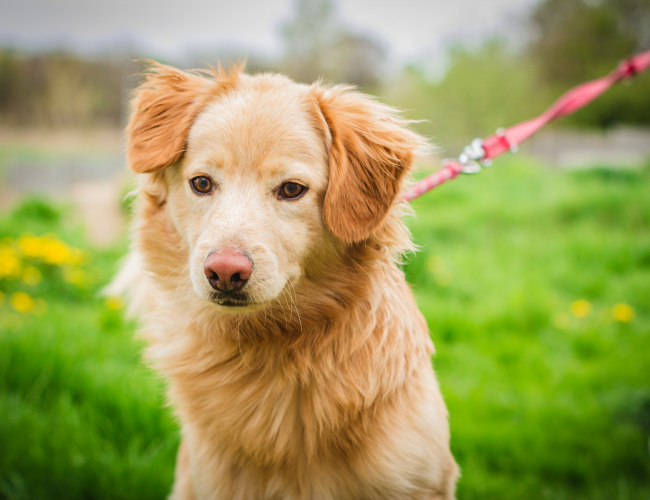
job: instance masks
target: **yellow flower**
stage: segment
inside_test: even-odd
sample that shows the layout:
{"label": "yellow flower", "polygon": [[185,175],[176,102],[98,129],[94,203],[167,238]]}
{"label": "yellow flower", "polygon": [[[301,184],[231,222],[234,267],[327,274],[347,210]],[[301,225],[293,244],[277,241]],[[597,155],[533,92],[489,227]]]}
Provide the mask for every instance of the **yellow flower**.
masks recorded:
{"label": "yellow flower", "polygon": [[106,297],[105,302],[106,306],[110,309],[115,310],[121,309],[123,306],[123,302],[121,297],[117,296],[112,296],[110,297]]}
{"label": "yellow flower", "polygon": [[40,238],[33,235],[27,233],[21,236],[18,240],[18,247],[23,255],[27,257],[36,258],[41,258],[43,254],[42,249],[43,243]]}
{"label": "yellow flower", "polygon": [[591,312],[592,308],[591,304],[587,301],[583,299],[579,299],[572,303],[570,308],[573,315],[578,318],[584,318],[588,316]]}
{"label": "yellow flower", "polygon": [[44,262],[51,264],[60,265],[73,262],[74,258],[70,249],[66,244],[56,239],[43,237],[42,240],[43,244],[42,255]]}
{"label": "yellow flower", "polygon": [[63,270],[63,276],[65,281],[72,284],[82,287],[86,286],[88,284],[87,273],[77,267],[67,266]]}
{"label": "yellow flower", "polygon": [[83,251],[76,248],[70,248],[70,259],[69,263],[75,265],[83,265],[87,263],[90,259],[89,257],[89,253]]}
{"label": "yellow flower", "polygon": [[443,258],[438,255],[431,255],[427,260],[427,267],[430,272],[434,273],[439,272],[440,268],[444,268],[444,262]]}
{"label": "yellow flower", "polygon": [[450,271],[445,267],[443,258],[437,255],[431,255],[427,260],[427,266],[428,270],[432,273],[436,282],[440,286],[445,287],[452,283],[452,276]]}
{"label": "yellow flower", "polygon": [[36,267],[30,266],[24,269],[22,278],[25,283],[31,286],[34,286],[41,282],[42,277],[41,273]]}
{"label": "yellow flower", "polygon": [[21,313],[25,313],[31,311],[34,307],[35,303],[31,296],[23,292],[17,292],[12,295],[11,300],[11,304],[15,310]]}
{"label": "yellow flower", "polygon": [[567,313],[563,312],[557,312],[554,316],[552,321],[555,327],[562,330],[567,329],[570,325],[570,317]]}
{"label": "yellow flower", "polygon": [[612,316],[616,321],[623,322],[629,322],[633,320],[635,315],[635,310],[629,305],[624,303],[620,303],[615,305],[612,309]]}
{"label": "yellow flower", "polygon": [[69,246],[60,240],[53,234],[49,234],[39,237],[26,233],[21,236],[17,241],[17,246],[21,253],[26,257],[34,259],[38,259],[49,264],[58,265],[68,264],[75,265],[80,265],[84,264],[89,260],[89,256],[81,250]]}
{"label": "yellow flower", "polygon": [[0,278],[5,277],[9,277],[14,278],[20,276],[21,263],[15,250],[10,247],[4,246],[0,248]]}

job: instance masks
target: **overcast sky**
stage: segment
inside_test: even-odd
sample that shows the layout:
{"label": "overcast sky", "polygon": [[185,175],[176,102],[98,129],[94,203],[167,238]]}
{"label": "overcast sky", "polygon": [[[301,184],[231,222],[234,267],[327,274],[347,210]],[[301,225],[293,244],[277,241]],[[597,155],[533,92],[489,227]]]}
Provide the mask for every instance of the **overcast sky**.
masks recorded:
{"label": "overcast sky", "polygon": [[[94,47],[110,40],[129,35],[140,44],[144,43],[163,54],[173,56],[189,45],[235,45],[270,55],[278,54],[282,46],[278,27],[292,16],[295,0],[0,0],[0,43],[10,42],[34,47],[67,38],[76,46]],[[343,21],[363,32],[372,34],[385,44],[394,59],[411,59],[435,52],[451,40],[474,39],[496,32],[525,13],[536,0],[338,0],[338,12]]]}

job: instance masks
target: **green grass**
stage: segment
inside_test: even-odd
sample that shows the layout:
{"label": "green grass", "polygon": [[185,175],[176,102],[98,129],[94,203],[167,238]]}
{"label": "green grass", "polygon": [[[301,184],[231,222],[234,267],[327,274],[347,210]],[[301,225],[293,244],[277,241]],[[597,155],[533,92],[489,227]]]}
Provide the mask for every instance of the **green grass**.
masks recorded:
{"label": "green grass", "polygon": [[[175,454],[178,443],[177,426],[165,406],[162,383],[140,360],[142,345],[134,339],[135,325],[124,321],[121,312],[111,309],[98,297],[99,289],[116,270],[116,262],[125,249],[121,246],[110,251],[94,252],[89,268],[98,278],[96,284],[79,291],[63,281],[39,284],[40,295],[49,303],[47,313],[42,316],[16,313],[6,303],[0,306],[0,444],[0,499],[118,499],[165,499],[171,485]],[[15,237],[27,231],[37,235],[55,230],[66,243],[80,245],[84,236],[70,211],[31,200],[0,221],[0,237]]]}
{"label": "green grass", "polygon": [[[437,352],[434,363],[450,413],[453,451],[463,474],[458,486],[459,499],[585,499],[650,500],[650,169],[636,172],[596,169],[578,172],[548,171],[517,158],[498,161],[492,169],[451,182],[414,203],[418,216],[408,222],[421,249],[404,267],[431,329]],[[41,288],[50,308],[45,316],[20,315],[0,305],[0,499],[70,498],[164,498],[170,487],[178,438],[176,425],[164,403],[162,383],[139,361],[142,345],[133,338],[134,327],[95,295],[114,271],[124,246],[109,251],[95,252],[90,268],[101,270],[97,283],[82,293],[69,293],[51,286]],[[53,231],[70,244],[82,246],[84,239],[71,213],[32,202],[0,219],[0,238],[30,231],[36,234]],[[611,308],[619,302],[631,305],[636,313],[631,323],[612,320]],[[590,302],[591,312],[581,319],[571,313],[571,303],[580,299]]]}
{"label": "green grass", "polygon": [[[462,178],[415,203],[419,218],[411,227],[422,248],[405,269],[429,324],[438,352],[435,363],[450,413],[453,451],[464,472],[458,490],[459,498],[530,499],[650,499],[650,460],[647,452],[650,423],[650,173],[597,169],[573,173],[545,171],[510,160],[474,177]],[[630,324],[611,321],[611,307],[622,302],[633,306],[637,316]],[[570,305],[577,299],[588,300],[594,309],[585,319],[570,316]]]}

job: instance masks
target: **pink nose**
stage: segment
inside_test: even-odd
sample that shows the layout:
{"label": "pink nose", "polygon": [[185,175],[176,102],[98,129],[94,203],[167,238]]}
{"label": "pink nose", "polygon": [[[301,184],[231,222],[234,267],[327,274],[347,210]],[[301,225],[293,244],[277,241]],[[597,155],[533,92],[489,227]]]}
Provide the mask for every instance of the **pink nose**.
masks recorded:
{"label": "pink nose", "polygon": [[251,275],[253,270],[253,266],[251,260],[240,252],[227,249],[209,255],[204,264],[204,272],[211,286],[216,290],[227,292],[241,289]]}

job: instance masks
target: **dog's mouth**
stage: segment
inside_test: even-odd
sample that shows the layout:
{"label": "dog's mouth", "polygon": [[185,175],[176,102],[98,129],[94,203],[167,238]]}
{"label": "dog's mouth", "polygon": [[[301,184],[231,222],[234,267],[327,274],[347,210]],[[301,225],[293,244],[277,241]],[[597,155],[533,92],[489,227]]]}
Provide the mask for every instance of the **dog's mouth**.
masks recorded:
{"label": "dog's mouth", "polygon": [[210,301],[224,307],[244,307],[251,306],[255,305],[255,301],[254,303],[247,294],[243,293],[229,293],[215,292],[211,294]]}

